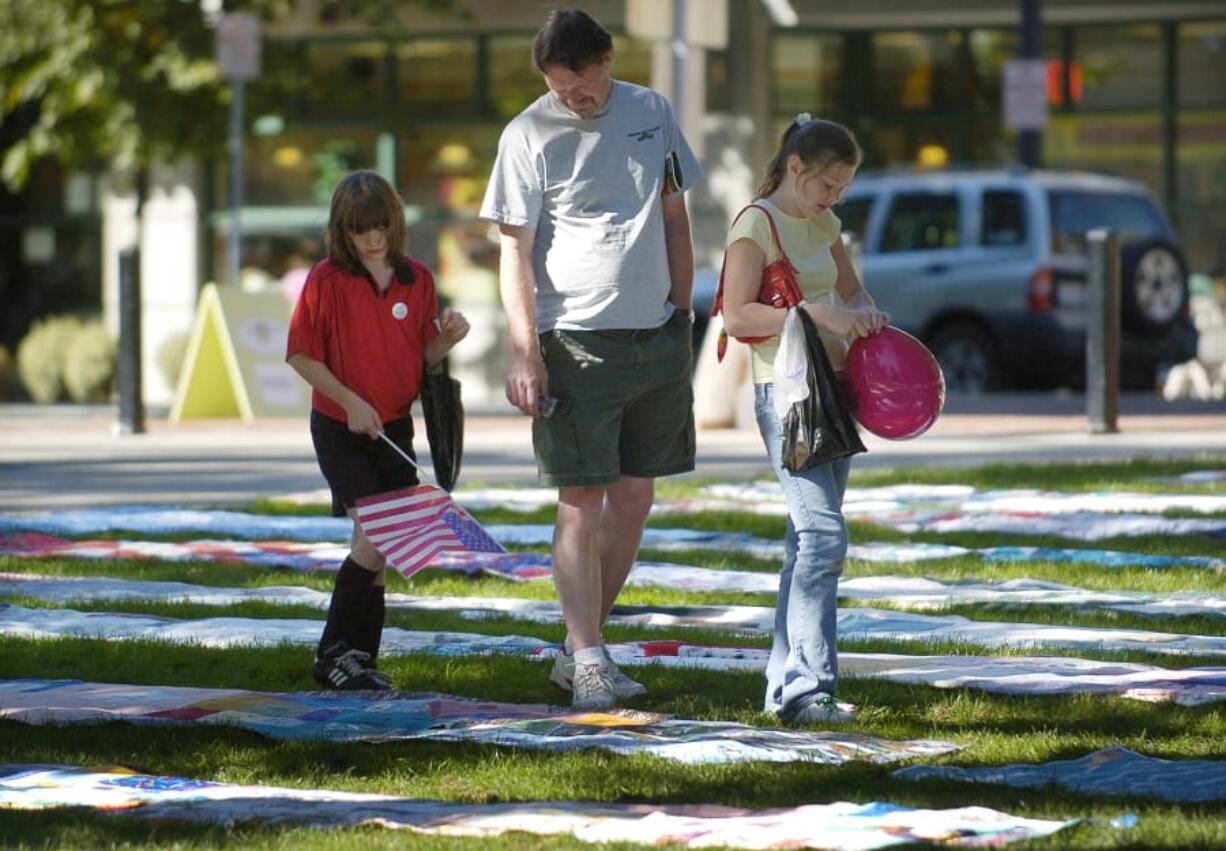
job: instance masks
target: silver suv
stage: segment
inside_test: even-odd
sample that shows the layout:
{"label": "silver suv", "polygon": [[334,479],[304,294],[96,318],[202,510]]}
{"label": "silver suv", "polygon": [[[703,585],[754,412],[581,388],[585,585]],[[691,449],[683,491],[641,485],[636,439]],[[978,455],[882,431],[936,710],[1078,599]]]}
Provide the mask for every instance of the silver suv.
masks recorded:
{"label": "silver suv", "polygon": [[1011,386],[1082,386],[1085,378],[1086,276],[1085,232],[1094,228],[1109,227],[1121,237],[1122,308],[1121,383],[1126,389],[1152,389],[1163,366],[1187,361],[1196,355],[1197,333],[1189,317],[1186,266],[1172,227],[1155,199],[1138,183],[1091,173],[1012,170],[861,173],[837,211],[845,231],[858,237],[864,281],[880,307],[891,312],[895,324],[923,339],[941,363],[950,391],[978,392]]}

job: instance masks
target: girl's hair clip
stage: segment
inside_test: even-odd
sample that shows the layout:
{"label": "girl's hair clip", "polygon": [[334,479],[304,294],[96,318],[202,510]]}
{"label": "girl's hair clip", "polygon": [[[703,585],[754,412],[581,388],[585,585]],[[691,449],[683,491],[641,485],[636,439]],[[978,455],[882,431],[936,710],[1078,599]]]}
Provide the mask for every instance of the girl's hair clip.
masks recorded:
{"label": "girl's hair clip", "polygon": [[811,114],[807,112],[803,112],[797,114],[793,122],[799,127],[810,122],[812,119]]}

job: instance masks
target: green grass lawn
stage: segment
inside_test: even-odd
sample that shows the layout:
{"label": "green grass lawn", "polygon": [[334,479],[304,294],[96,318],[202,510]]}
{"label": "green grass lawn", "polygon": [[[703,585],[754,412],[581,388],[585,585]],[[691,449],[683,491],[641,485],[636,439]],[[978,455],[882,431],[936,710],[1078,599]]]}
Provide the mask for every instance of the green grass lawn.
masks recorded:
{"label": "green grass lawn", "polygon": [[[1226,848],[1226,801],[1182,806],[1149,799],[1106,799],[1051,788],[1040,790],[890,779],[891,766],[750,763],[695,767],[649,757],[626,757],[592,751],[551,753],[472,745],[415,742],[360,744],[273,741],[250,731],[212,727],[165,728],[122,724],[49,727],[0,722],[0,763],[118,764],[144,771],[226,782],[372,792],[468,802],[558,799],[633,802],[708,802],[764,808],[814,802],[879,800],[924,807],[982,805],[1030,817],[1100,820],[1017,848]],[[1226,708],[1221,704],[1190,708],[1100,696],[1017,697],[844,677],[839,697],[862,706],[853,731],[884,737],[949,739],[967,747],[938,761],[969,765],[1076,758],[1098,748],[1120,744],[1159,758],[1226,758]],[[309,647],[212,649],[144,641],[112,642],[85,638],[37,640],[0,635],[0,678],[34,677],[269,690],[311,690]],[[0,812],[0,845],[18,848],[382,848],[499,849],[588,847],[566,838],[447,839],[373,828],[331,830],[201,827],[150,823],[78,810],[34,813]],[[969,471],[928,470],[854,475],[853,486],[917,482],[972,484],[979,488],[1034,487],[1078,491],[1226,492],[1221,484],[1190,486],[1157,481],[1184,471],[1226,467],[1226,456],[1188,462],[992,467]],[[1226,572],[1195,568],[1153,570],[1053,563],[1009,564],[969,557],[905,564],[849,561],[847,576],[912,575],[948,580],[1032,577],[1097,589],[1226,594]],[[402,688],[512,701],[564,703],[565,696],[546,681],[548,663],[508,657],[447,658],[418,654],[380,659]],[[778,722],[761,713],[762,676],[641,667],[633,671],[650,689],[630,706],[684,717],[772,726]],[[300,585],[330,591],[331,575],[200,562],[33,560],[0,558],[0,571],[175,581],[222,586]],[[931,541],[977,547],[1014,543],[1183,555],[1223,555],[1222,540],[1151,537],[1087,543],[986,535],[912,535],[854,522],[853,543]],[[1224,635],[1226,618],[1158,618],[1051,606],[974,606],[947,610],[974,619],[1131,628]],[[388,590],[413,594],[553,598],[552,586],[426,571],[407,581],[391,575]],[[448,612],[391,613],[387,623],[404,628],[529,635],[560,641],[562,627],[501,617],[470,621]],[[183,618],[229,615],[323,619],[321,610],[259,603],[228,607],[134,602],[76,605],[77,609],[136,612]],[[778,539],[783,519],[725,512],[653,519],[652,524],[735,530]],[[621,601],[641,605],[725,603],[771,605],[771,595],[630,588]],[[767,640],[708,629],[672,630],[624,626],[607,628],[609,641],[675,636],[696,642],[765,645]],[[716,568],[773,571],[777,565],[745,555],[697,551],[645,556]],[[987,651],[965,646],[860,641],[842,649],[914,653]],[[1084,656],[1125,659],[1170,667],[1226,664],[1224,660],[1137,653]],[[483,522],[550,522],[551,511],[517,512],[477,512]],[[1138,827],[1118,830],[1103,822],[1126,811],[1140,816]],[[321,510],[263,502],[259,510],[298,514]],[[663,493],[693,496],[696,485],[666,483]],[[0,601],[39,606],[39,601],[8,598]]]}

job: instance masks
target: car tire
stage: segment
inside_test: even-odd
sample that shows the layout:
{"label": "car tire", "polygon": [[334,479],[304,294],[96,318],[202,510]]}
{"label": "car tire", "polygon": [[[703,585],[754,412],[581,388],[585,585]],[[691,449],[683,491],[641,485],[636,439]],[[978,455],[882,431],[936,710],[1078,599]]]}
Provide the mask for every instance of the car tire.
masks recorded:
{"label": "car tire", "polygon": [[1161,239],[1148,239],[1125,244],[1121,250],[1121,301],[1124,321],[1135,331],[1149,333],[1166,330],[1180,319],[1187,307],[1189,292],[1185,260],[1179,248],[1171,242]]}
{"label": "car tire", "polygon": [[1001,361],[996,344],[990,333],[980,324],[969,321],[958,321],[939,326],[929,337],[928,346],[940,365],[943,373],[947,392],[977,394],[1000,389],[1002,381]]}

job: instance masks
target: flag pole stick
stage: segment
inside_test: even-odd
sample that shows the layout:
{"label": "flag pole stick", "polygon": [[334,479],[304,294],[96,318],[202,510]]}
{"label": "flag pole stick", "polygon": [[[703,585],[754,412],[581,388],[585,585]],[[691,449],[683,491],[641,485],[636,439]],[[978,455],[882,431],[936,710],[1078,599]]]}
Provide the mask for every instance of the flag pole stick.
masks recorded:
{"label": "flag pole stick", "polygon": [[380,431],[378,436],[396,451],[402,458],[416,469],[419,474],[424,473],[423,468],[416,463],[409,455],[389,438],[384,432]]}

